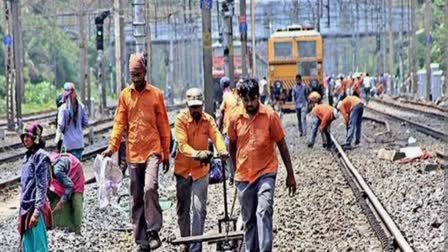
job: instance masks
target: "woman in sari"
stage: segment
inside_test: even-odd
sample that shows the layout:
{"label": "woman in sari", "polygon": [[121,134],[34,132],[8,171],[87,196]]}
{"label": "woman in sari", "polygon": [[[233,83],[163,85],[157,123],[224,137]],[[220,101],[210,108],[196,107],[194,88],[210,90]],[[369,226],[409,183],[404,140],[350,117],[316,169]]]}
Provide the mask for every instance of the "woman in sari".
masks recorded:
{"label": "woman in sari", "polygon": [[37,123],[32,123],[26,127],[20,136],[23,143],[27,150],[24,159],[21,171],[21,180],[20,207],[18,219],[18,229],[21,239],[21,250],[27,252],[48,251],[47,228],[51,228],[52,222],[51,211],[47,195],[49,176],[50,160],[48,154],[44,149],[45,143],[42,139],[42,133],[43,129],[41,125]]}

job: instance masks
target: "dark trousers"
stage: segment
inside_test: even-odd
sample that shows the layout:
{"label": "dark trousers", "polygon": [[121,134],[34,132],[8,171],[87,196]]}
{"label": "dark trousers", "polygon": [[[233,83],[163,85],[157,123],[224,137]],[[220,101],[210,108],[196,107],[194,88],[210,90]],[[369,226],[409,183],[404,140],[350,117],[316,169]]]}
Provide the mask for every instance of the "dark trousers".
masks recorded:
{"label": "dark trousers", "polygon": [[131,200],[131,216],[134,229],[134,239],[137,244],[147,245],[149,240],[148,231],[154,231],[159,232],[162,226],[162,211],[159,203],[158,184],[158,175],[159,157],[152,154],[144,164],[129,164],[129,174],[131,182],[130,186]]}
{"label": "dark trousers", "polygon": [[347,131],[346,145],[351,145],[354,135],[355,137],[355,144],[359,144],[361,139],[361,134],[362,118],[363,114],[364,106],[361,102],[355,106],[353,108],[350,112],[349,123]]}

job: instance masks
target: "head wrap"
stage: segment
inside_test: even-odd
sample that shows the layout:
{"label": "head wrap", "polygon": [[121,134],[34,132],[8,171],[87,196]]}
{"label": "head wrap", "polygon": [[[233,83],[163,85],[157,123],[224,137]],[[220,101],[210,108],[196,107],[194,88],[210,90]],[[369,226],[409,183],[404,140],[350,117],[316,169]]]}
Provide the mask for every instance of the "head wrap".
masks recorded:
{"label": "head wrap", "polygon": [[131,54],[129,62],[129,71],[132,72],[137,71],[142,72],[146,72],[146,63],[144,57],[141,53],[133,53],[135,54]]}
{"label": "head wrap", "polygon": [[74,83],[68,82],[64,84],[64,91],[62,101],[64,103],[66,103],[66,108],[68,109],[69,115],[69,124],[72,119],[75,123],[75,127],[76,127],[76,123],[78,112],[78,103]]}
{"label": "head wrap", "polygon": [[23,130],[22,135],[21,133],[20,137],[23,143],[23,141],[25,136],[30,136],[35,144],[39,144],[41,141],[42,136],[43,128],[40,124],[36,122],[32,122],[32,123],[26,125]]}

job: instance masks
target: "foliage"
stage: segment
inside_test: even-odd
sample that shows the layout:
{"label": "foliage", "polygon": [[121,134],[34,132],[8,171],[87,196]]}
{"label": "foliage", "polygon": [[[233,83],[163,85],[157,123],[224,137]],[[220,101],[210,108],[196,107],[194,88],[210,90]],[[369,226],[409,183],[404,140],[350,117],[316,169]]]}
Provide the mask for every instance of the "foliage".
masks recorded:
{"label": "foliage", "polygon": [[79,78],[78,73],[77,54],[78,48],[75,42],[70,39],[67,33],[57,28],[55,22],[50,19],[40,16],[34,15],[30,15],[23,19],[23,28],[25,51],[25,59],[28,76],[25,76],[30,82],[35,83],[46,81],[54,82],[59,87],[68,81],[77,82]]}
{"label": "foliage", "polygon": [[51,83],[47,82],[40,82],[42,83],[34,84],[30,83],[26,83],[25,88],[25,96],[27,97],[26,101],[26,105],[32,107],[32,105],[36,105],[38,106],[43,105],[47,106],[52,103],[54,107],[55,105],[55,99],[57,95],[62,93],[62,89],[56,89]]}

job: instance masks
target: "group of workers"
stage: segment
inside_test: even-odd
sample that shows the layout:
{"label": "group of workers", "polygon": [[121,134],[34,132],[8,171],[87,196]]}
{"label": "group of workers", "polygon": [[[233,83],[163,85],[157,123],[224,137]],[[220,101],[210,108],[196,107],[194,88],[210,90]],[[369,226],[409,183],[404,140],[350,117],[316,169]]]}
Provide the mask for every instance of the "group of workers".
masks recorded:
{"label": "group of workers", "polygon": [[[273,207],[275,184],[279,164],[276,152],[277,147],[287,172],[285,183],[292,197],[296,191],[296,183],[289,152],[285,139],[285,134],[279,115],[264,102],[268,95],[268,84],[265,78],[259,82],[254,79],[239,80],[234,88],[225,76],[220,82],[224,95],[216,123],[213,116],[203,111],[204,97],[201,89],[193,88],[186,91],[187,108],[177,115],[174,125],[174,137],[177,143],[174,165],[176,188],[178,226],[181,237],[203,235],[206,220],[210,162],[214,158],[229,159],[231,179],[235,186],[241,208],[245,251],[272,251],[273,231]],[[48,250],[46,229],[55,226],[63,227],[80,234],[81,228],[84,182],[84,175],[80,161],[84,145],[82,130],[88,123],[86,110],[76,97],[74,85],[68,82],[64,87],[64,93],[58,103],[58,129],[61,136],[58,140],[58,151],[50,154],[46,152],[42,133],[44,128],[38,123],[29,124],[20,136],[24,146],[28,149],[22,169],[19,221],[22,251]],[[134,239],[139,251],[151,251],[160,247],[162,243],[159,234],[163,222],[158,191],[159,165],[166,174],[170,168],[170,158],[171,132],[163,92],[146,80],[146,63],[142,54],[131,54],[129,68],[132,83],[120,93],[109,144],[103,155],[110,156],[120,148],[122,137],[126,134],[126,161],[130,179],[131,211]],[[356,145],[360,142],[363,102],[354,95],[340,97],[336,107],[321,103],[323,96],[302,83],[301,75],[296,75],[296,86],[291,90],[296,106],[300,136],[306,136],[306,115],[311,110],[312,119],[311,136],[308,146],[314,145],[318,127],[322,134],[325,147],[331,147],[330,126],[340,113],[345,120],[347,127],[346,146],[350,145],[354,136]],[[202,245],[199,241],[184,245],[184,251],[202,251]],[[209,151],[209,138],[213,142],[216,152]]]}
{"label": "group of workers", "polygon": [[18,230],[21,238],[20,247],[21,251],[48,251],[47,234],[46,230],[54,227],[58,227],[81,235],[81,227],[83,212],[83,197],[85,180],[81,162],[84,143],[83,128],[88,125],[88,116],[83,104],[78,100],[73,83],[65,83],[64,88],[64,93],[58,97],[56,101],[58,108],[56,128],[56,151],[49,153],[45,150],[45,144],[43,133],[43,126],[35,121],[25,126],[20,138],[24,146],[27,150],[22,164],[21,175],[20,207],[18,218]]}

